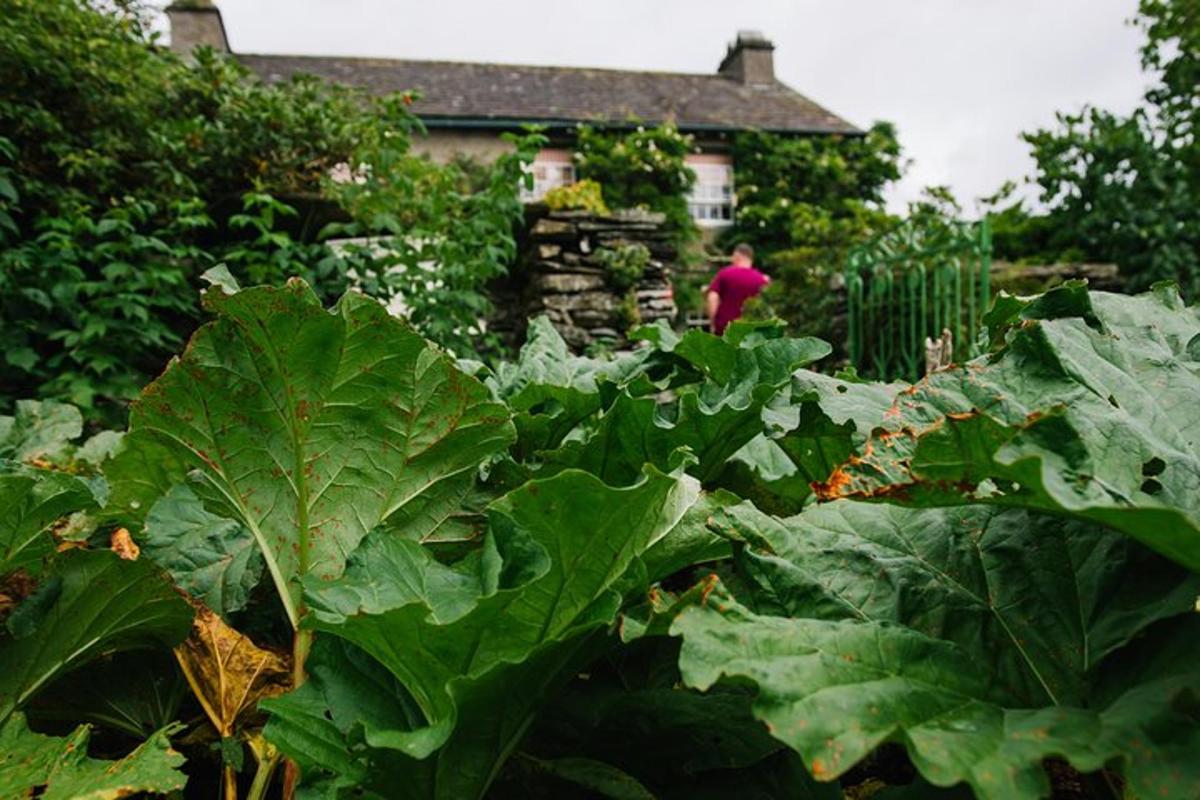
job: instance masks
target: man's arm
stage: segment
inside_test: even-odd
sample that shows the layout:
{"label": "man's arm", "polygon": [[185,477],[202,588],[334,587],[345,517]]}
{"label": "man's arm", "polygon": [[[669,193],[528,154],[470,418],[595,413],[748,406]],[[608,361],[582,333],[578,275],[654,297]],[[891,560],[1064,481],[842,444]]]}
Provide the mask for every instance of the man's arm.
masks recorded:
{"label": "man's arm", "polygon": [[719,305],[720,297],[717,291],[710,289],[706,295],[706,310],[710,325],[710,330],[715,327],[715,319]]}

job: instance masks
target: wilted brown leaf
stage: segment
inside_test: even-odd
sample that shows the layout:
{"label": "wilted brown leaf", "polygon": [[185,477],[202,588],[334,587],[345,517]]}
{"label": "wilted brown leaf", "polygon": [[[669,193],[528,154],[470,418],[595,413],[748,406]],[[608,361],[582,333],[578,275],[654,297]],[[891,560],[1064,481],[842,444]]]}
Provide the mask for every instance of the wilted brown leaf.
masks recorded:
{"label": "wilted brown leaf", "polygon": [[254,712],[259,699],[287,691],[290,683],[290,666],[285,658],[274,652],[257,647],[252,640],[226,624],[218,615],[202,605],[193,602],[197,609],[191,635],[174,652],[193,691],[222,737],[233,736],[242,722]]}

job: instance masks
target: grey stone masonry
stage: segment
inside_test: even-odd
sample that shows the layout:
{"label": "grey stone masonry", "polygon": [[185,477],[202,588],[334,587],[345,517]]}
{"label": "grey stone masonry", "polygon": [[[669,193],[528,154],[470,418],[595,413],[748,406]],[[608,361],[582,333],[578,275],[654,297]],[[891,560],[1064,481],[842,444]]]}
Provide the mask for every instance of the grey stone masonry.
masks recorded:
{"label": "grey stone masonry", "polygon": [[[522,342],[528,318],[545,313],[569,345],[579,351],[599,340],[615,340],[613,344],[624,345],[624,335],[630,324],[651,323],[659,319],[673,321],[677,313],[670,276],[679,256],[664,226],[665,218],[660,214],[636,210],[620,211],[602,215],[581,211],[551,211],[541,204],[528,205],[518,260],[509,278],[492,288],[496,313],[489,326],[512,343]],[[624,290],[616,287],[598,251],[641,243],[651,254],[637,284]],[[636,300],[637,319],[631,319],[630,304]]]}

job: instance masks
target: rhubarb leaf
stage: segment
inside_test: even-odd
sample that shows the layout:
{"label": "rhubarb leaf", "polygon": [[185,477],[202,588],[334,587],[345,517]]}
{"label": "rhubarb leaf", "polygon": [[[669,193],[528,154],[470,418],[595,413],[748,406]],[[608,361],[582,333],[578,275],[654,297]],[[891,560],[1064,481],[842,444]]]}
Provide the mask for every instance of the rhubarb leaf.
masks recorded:
{"label": "rhubarb leaf", "polygon": [[[346,558],[367,532],[391,515],[508,446],[515,435],[505,407],[490,401],[485,386],[457,369],[453,360],[369,298],[350,292],[329,312],[305,283],[294,280],[280,288],[259,287],[230,294],[215,287],[205,293],[205,304],[217,317],[194,334],[185,352],[133,403],[129,435],[106,473],[114,485],[114,513],[135,514],[190,471],[199,479],[194,488],[211,512],[242,523],[253,535],[293,625],[299,622],[300,576],[334,579],[342,573]],[[139,467],[150,463],[157,472],[147,480]]]}

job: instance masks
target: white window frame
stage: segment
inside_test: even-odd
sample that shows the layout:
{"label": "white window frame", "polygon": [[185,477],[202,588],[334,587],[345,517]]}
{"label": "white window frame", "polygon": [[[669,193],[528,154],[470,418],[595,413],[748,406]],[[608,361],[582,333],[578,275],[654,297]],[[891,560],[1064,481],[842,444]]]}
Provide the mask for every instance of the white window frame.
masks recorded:
{"label": "white window frame", "polygon": [[520,191],[521,201],[528,203],[537,202],[543,199],[547,192],[554,188],[570,185],[576,182],[576,171],[569,151],[562,149],[544,149],[538,153],[533,162],[525,168],[527,173],[532,173],[534,178],[532,189],[527,188],[523,180]]}
{"label": "white window frame", "polygon": [[689,213],[697,226],[704,228],[725,228],[733,225],[736,200],[732,159],[726,156],[702,155],[688,157],[685,164],[696,173],[696,181],[687,197]]}

